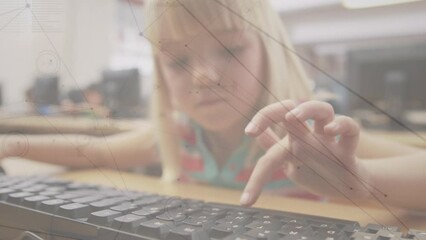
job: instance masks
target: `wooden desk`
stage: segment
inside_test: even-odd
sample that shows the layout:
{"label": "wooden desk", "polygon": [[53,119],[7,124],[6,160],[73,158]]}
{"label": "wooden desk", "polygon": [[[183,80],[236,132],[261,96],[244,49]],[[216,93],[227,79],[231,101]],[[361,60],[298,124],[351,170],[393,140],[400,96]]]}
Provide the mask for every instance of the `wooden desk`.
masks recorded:
{"label": "wooden desk", "polygon": [[0,133],[6,134],[11,133],[38,134],[83,134],[99,136],[103,136],[128,131],[139,127],[143,127],[146,122],[140,119],[130,120],[100,119],[93,119],[82,117],[67,117],[45,116],[0,116]]}
{"label": "wooden desk", "polygon": [[[240,196],[240,191],[225,189],[202,185],[175,183],[171,183],[167,184],[156,178],[133,174],[102,169],[86,170],[66,173],[59,175],[62,178],[80,182],[101,184],[126,189],[152,192],[160,194],[171,195],[202,200],[206,201],[231,204],[238,204]],[[401,230],[406,230],[406,228],[426,230],[426,213],[422,214],[410,213],[401,210],[391,209],[394,214],[401,220],[402,224],[387,210],[371,207],[362,207],[343,205],[332,203],[323,203],[299,199],[263,195],[256,204],[255,207],[272,209],[286,211],[358,221],[363,226],[369,223],[373,223],[394,226],[399,226]]]}

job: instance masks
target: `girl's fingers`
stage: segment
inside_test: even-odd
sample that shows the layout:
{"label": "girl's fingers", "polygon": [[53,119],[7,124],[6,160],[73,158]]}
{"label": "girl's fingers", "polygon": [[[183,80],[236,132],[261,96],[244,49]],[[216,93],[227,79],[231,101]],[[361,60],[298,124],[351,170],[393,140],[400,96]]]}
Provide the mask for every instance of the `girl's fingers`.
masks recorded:
{"label": "girl's fingers", "polygon": [[310,119],[314,119],[314,132],[318,134],[324,134],[323,130],[325,125],[326,125],[334,119],[334,112],[333,107],[329,104],[324,102],[318,101],[310,101],[301,104],[286,114],[286,120],[291,124],[295,124],[298,122],[304,122]]}
{"label": "girl's fingers", "polygon": [[258,161],[253,171],[247,184],[241,197],[240,204],[246,206],[250,206],[255,203],[259,196],[261,192],[263,186],[270,180],[271,174],[277,170],[277,168],[282,168],[283,172],[284,170],[283,166],[287,159],[288,160],[289,153],[288,148],[288,138],[284,138],[270,148]]}
{"label": "girl's fingers", "polygon": [[270,129],[272,128],[267,128],[266,130],[261,133],[256,138],[257,141],[261,147],[265,150],[267,150],[279,141],[281,139]]}
{"label": "girl's fingers", "polygon": [[339,135],[338,144],[345,152],[345,154],[351,155],[355,154],[356,149],[358,144],[360,131],[359,125],[351,118],[346,116],[338,116],[335,120],[328,124],[324,127],[324,131],[329,135],[334,137]]}
{"label": "girl's fingers", "polygon": [[274,103],[263,108],[255,115],[247,126],[245,130],[246,134],[253,137],[257,136],[268,128],[274,125],[283,121],[285,115],[296,106],[295,102],[290,100],[286,100],[280,102]]}

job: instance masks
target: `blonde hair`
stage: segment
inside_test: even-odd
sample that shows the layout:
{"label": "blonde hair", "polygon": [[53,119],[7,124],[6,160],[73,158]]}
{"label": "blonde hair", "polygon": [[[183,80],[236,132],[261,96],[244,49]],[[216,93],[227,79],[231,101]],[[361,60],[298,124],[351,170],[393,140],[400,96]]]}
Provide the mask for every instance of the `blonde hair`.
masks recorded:
{"label": "blonde hair", "polygon": [[[266,88],[261,95],[260,101],[263,106],[285,99],[311,99],[312,91],[306,74],[289,40],[279,15],[272,9],[268,0],[150,0],[145,7],[145,25],[144,34],[153,45],[154,57],[154,89],[151,101],[151,116],[156,128],[156,134],[163,166],[163,179],[169,181],[175,181],[181,172],[181,167],[179,149],[179,140],[173,117],[174,110],[163,77],[161,73],[156,55],[161,49],[163,44],[167,44],[167,38],[162,38],[162,33],[167,32],[167,37],[174,40],[182,39],[196,33],[191,26],[196,20],[212,31],[215,27],[231,29],[253,28],[258,35],[263,45],[266,67]],[[261,148],[253,148],[257,153]]]}

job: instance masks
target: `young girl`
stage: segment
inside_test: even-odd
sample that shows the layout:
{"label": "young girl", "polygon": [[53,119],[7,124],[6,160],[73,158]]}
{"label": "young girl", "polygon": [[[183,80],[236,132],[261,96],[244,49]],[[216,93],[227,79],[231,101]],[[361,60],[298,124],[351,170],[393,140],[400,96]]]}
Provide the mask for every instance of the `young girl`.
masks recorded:
{"label": "young girl", "polygon": [[[244,135],[244,128],[252,116],[264,106],[282,99],[308,99],[311,95],[309,83],[296,56],[290,53],[257,29],[274,29],[270,32],[281,42],[288,43],[279,18],[264,1],[150,1],[146,9],[146,26],[143,35],[153,43],[155,66],[155,89],[152,101],[153,119],[156,126],[160,152],[163,160],[163,178],[174,180],[180,177],[230,187],[243,187],[247,181],[256,161],[264,152],[254,141]],[[273,181],[269,186],[282,189],[290,184],[280,169],[273,173]],[[286,187],[287,191],[294,190]]]}
{"label": "young girl", "polygon": [[[426,200],[426,191],[418,191],[419,183],[426,180],[420,170],[426,166],[422,160],[426,154],[418,149],[365,136],[359,137],[359,128],[349,117],[335,117],[329,104],[312,100],[312,87],[286,35],[279,17],[264,0],[151,0],[146,3],[144,37],[152,43],[155,66],[154,86],[152,98],[152,127],[106,138],[82,138],[78,136],[29,136],[25,139],[29,147],[23,156],[31,159],[77,167],[96,167],[129,168],[161,161],[163,169],[163,179],[167,181],[193,181],[228,187],[245,189],[240,203],[248,206],[255,202],[262,188],[284,195],[319,199],[325,197],[366,198],[380,193],[386,203],[408,208],[424,209],[423,204]],[[3,156],[19,155],[22,151],[22,145],[6,140],[11,138],[5,138]],[[313,129],[304,122],[312,118],[314,122]],[[401,161],[413,167],[401,167]]]}
{"label": "young girl", "polygon": [[[308,80],[282,26],[281,20],[265,1],[254,0],[224,1],[177,0],[173,1],[150,1],[147,7],[147,19],[144,34],[153,44],[156,74],[156,90],[153,97],[153,117],[156,124],[159,146],[163,161],[163,179],[185,178],[217,185],[242,188],[251,176],[240,202],[246,205],[254,203],[263,187],[283,195],[316,198],[308,192],[322,196],[352,198],[366,198],[372,195],[380,197],[384,202],[406,207],[421,208],[426,195],[413,197],[420,182],[426,180],[420,172],[410,176],[412,169],[388,168],[401,163],[400,155],[411,154],[407,159],[415,166],[426,166],[426,162],[421,160],[426,154],[412,148],[370,138],[363,135],[358,147],[359,128],[352,119],[341,116],[334,120],[334,113],[330,105],[315,101],[308,101],[295,108],[297,103],[312,98],[312,91]],[[243,129],[257,111],[257,115],[245,131],[250,135],[258,137],[258,143],[244,136]],[[396,190],[391,187],[399,184],[402,189],[407,183],[413,188],[406,191]],[[304,122],[312,118],[315,122],[312,132]],[[373,161],[362,161],[357,158],[390,158]],[[276,123],[284,124],[275,128],[275,134],[270,128]],[[293,99],[281,103],[280,99]],[[254,171],[255,162],[260,159]],[[271,104],[259,112],[262,107]],[[337,134],[341,138],[336,142]],[[291,180],[299,185],[292,184]]]}

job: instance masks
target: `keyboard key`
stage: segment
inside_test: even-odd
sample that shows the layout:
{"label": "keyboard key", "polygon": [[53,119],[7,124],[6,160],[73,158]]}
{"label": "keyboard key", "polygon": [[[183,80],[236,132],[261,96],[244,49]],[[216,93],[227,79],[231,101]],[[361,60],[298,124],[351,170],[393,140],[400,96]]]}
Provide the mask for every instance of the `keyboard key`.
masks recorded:
{"label": "keyboard key", "polygon": [[107,209],[105,210],[98,211],[96,212],[92,212],[89,216],[87,221],[91,223],[92,223],[103,226],[111,226],[112,223],[114,218],[115,218],[122,215],[122,213],[120,212],[115,211]]}
{"label": "keyboard key", "polygon": [[238,215],[227,215],[227,216],[216,221],[216,223],[228,223],[239,224],[251,222],[252,219],[251,216],[243,215],[242,216]]}
{"label": "keyboard key", "polygon": [[347,237],[345,234],[333,228],[320,228],[322,229],[314,230],[315,234],[315,236],[321,239],[335,240]]}
{"label": "keyboard key", "polygon": [[137,227],[141,224],[140,223],[147,220],[147,218],[145,217],[132,214],[128,214],[115,218],[114,219],[111,227],[118,230],[122,231],[131,232],[136,232]]}
{"label": "keyboard key", "polygon": [[381,230],[387,230],[393,232],[397,232],[399,231],[398,227],[392,226],[388,226],[384,227],[384,226],[376,224],[367,224],[363,229],[364,232],[368,233],[372,233],[374,234]]}
{"label": "keyboard key", "polygon": [[91,209],[89,205],[82,204],[76,203],[71,203],[69,204],[63,205],[58,208],[58,215],[59,215],[70,218],[75,219],[87,218],[89,215],[91,211],[90,212]]}
{"label": "keyboard key", "polygon": [[68,200],[58,199],[49,199],[51,200],[46,200],[41,202],[39,206],[39,210],[41,210],[41,211],[53,214],[57,214],[57,212],[59,208],[59,206],[69,203],[69,201]]}
{"label": "keyboard key", "polygon": [[95,195],[93,196],[87,196],[79,198],[76,198],[72,199],[72,202],[84,204],[87,204],[93,202],[101,200],[99,199],[104,199],[105,197],[106,196],[99,195]]}
{"label": "keyboard key", "polygon": [[281,218],[281,222],[284,224],[296,224],[305,225],[309,225],[309,224],[306,219],[303,219],[291,217],[283,217],[285,218]]}
{"label": "keyboard key", "polygon": [[158,219],[154,219],[140,223],[139,227],[137,228],[137,232],[145,236],[150,237],[156,239],[163,239],[164,237],[170,230],[173,226],[173,222],[171,221],[166,221]]}
{"label": "keyboard key", "polygon": [[402,234],[401,232],[392,230],[393,229],[381,229],[375,234],[377,235],[379,239],[388,239],[397,238],[397,239],[401,238]]}
{"label": "keyboard key", "polygon": [[163,213],[157,216],[156,217],[156,218],[161,220],[172,221],[179,222],[184,220],[187,218],[186,214],[185,214],[181,211],[172,211],[168,210]]}
{"label": "keyboard key", "polygon": [[33,195],[33,193],[25,192],[17,192],[13,193],[10,193],[7,198],[7,202],[8,202],[19,205],[21,204],[24,198],[28,197]]}
{"label": "keyboard key", "polygon": [[220,212],[222,213],[216,212],[208,212],[202,211],[204,212],[195,212],[194,214],[190,214],[190,216],[200,219],[200,220],[205,219],[217,221],[216,220],[226,217],[225,212]]}
{"label": "keyboard key", "polygon": [[240,225],[226,222],[214,226],[212,227],[210,232],[209,235],[210,238],[218,239],[222,239],[234,233],[239,233],[243,232],[244,228],[244,225],[240,224]]}
{"label": "keyboard key", "polygon": [[0,200],[2,200],[2,201],[7,199],[8,195],[11,193],[16,192],[16,190],[15,189],[7,188],[1,188],[0,191]]}
{"label": "keyboard key", "polygon": [[38,185],[33,185],[30,187],[23,189],[22,191],[26,192],[30,192],[34,193],[38,192],[43,191],[46,189],[47,185],[43,184],[36,184]]}
{"label": "keyboard key", "polygon": [[253,217],[255,213],[255,212],[248,210],[240,211],[242,210],[230,210],[229,212],[228,210],[228,215],[242,216]]}
{"label": "keyboard key", "polygon": [[136,200],[132,202],[134,204],[141,207],[151,205],[157,203],[162,200],[165,200],[161,197],[155,196],[150,196],[148,197],[140,200]]}
{"label": "keyboard key", "polygon": [[19,184],[9,186],[9,188],[12,188],[17,190],[21,190],[27,188],[28,188],[34,185],[35,183],[31,181],[24,181],[26,182],[17,183]]}
{"label": "keyboard key", "polygon": [[49,197],[40,195],[35,195],[37,196],[31,196],[24,199],[23,198],[22,205],[29,208],[31,208],[38,209],[41,202],[49,199]]}
{"label": "keyboard key", "polygon": [[254,229],[274,230],[277,230],[281,228],[282,227],[282,223],[278,219],[272,218],[274,219],[264,220],[262,221],[256,220],[246,226],[247,228]]}
{"label": "keyboard key", "polygon": [[155,204],[143,207],[143,209],[145,209],[149,211],[151,211],[164,212],[164,211],[173,209],[172,205],[168,205],[165,203],[157,203],[159,204]]}
{"label": "keyboard key", "polygon": [[210,226],[214,225],[214,220],[206,219],[202,219],[194,217],[189,217],[182,222],[189,225],[203,227]]}
{"label": "keyboard key", "polygon": [[114,198],[106,199],[90,203],[91,208],[95,210],[95,211],[105,209],[103,208],[108,208],[118,204],[124,202],[128,200],[128,198],[124,197],[116,197]]}
{"label": "keyboard key", "polygon": [[90,196],[96,194],[96,192],[92,190],[75,190],[71,191],[66,191],[55,197],[59,199],[71,200],[77,198],[83,197],[86,196]]}
{"label": "keyboard key", "polygon": [[269,220],[274,218],[277,219],[277,216],[275,216],[270,214],[258,213],[254,215],[253,214],[253,218],[261,220]]}
{"label": "keyboard key", "polygon": [[118,205],[117,205],[110,207],[111,210],[118,211],[125,213],[130,213],[130,212],[135,210],[139,208],[139,207],[131,202],[123,202]]}
{"label": "keyboard key", "polygon": [[377,239],[377,235],[373,233],[359,232],[355,232],[351,237],[350,239],[353,240],[375,240]]}
{"label": "keyboard key", "polygon": [[203,211],[210,212],[214,212],[223,213],[227,211],[227,209],[213,206],[206,205],[208,206],[203,207]]}
{"label": "keyboard key", "polygon": [[201,211],[202,207],[198,205],[196,206],[190,206],[192,205],[189,206],[181,207],[182,210],[185,214],[190,215],[194,214]]}
{"label": "keyboard key", "polygon": [[411,229],[408,231],[407,238],[411,239],[420,240],[426,240],[426,231],[417,230],[413,229]]}
{"label": "keyboard key", "polygon": [[40,195],[55,197],[60,194],[60,192],[52,191],[44,191],[42,192],[37,193]]}
{"label": "keyboard key", "polygon": [[72,182],[65,186],[70,190],[74,189],[78,190],[83,189],[93,189],[97,188],[96,185],[91,184],[81,183]]}
{"label": "keyboard key", "polygon": [[166,240],[201,240],[208,239],[208,237],[205,231],[203,231],[203,228],[189,225],[185,224],[184,224],[172,229],[170,229],[170,231],[167,235]]}
{"label": "keyboard key", "polygon": [[351,235],[355,232],[361,231],[361,229],[358,223],[357,224],[351,225],[347,225],[343,228],[341,230],[344,235],[348,237],[353,236]]}

